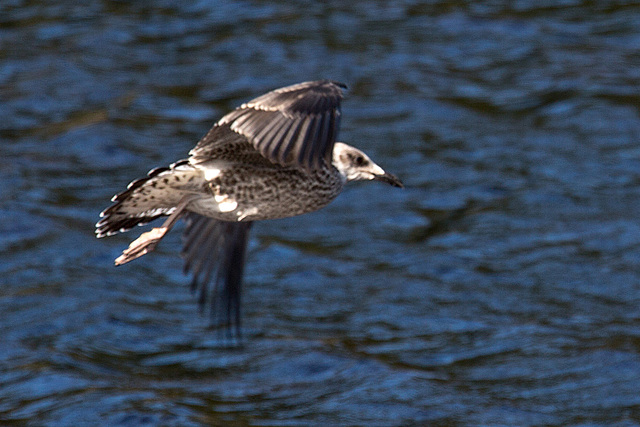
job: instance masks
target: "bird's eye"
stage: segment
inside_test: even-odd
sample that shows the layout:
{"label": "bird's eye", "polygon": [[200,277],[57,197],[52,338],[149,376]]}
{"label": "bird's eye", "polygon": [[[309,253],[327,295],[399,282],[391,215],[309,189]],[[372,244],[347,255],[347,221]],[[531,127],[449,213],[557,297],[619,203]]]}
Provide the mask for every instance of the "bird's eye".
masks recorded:
{"label": "bird's eye", "polygon": [[357,166],[361,166],[365,164],[365,160],[363,156],[357,156],[355,159],[355,163]]}

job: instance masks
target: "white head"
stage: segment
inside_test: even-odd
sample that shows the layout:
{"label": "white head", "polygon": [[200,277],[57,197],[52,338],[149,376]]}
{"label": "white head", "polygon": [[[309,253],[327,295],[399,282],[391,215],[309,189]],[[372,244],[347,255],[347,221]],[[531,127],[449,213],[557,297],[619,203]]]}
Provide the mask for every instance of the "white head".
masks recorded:
{"label": "white head", "polygon": [[397,187],[404,187],[399,179],[393,175],[386,172],[379,166],[372,161],[367,155],[360,150],[341,142],[336,142],[333,149],[333,157],[332,164],[347,181],[364,180],[378,180]]}

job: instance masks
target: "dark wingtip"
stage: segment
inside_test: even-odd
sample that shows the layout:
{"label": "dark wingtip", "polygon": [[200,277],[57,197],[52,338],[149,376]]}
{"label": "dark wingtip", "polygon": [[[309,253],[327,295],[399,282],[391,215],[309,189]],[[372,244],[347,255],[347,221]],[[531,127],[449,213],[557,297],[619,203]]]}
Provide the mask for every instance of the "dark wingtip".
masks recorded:
{"label": "dark wingtip", "polygon": [[333,80],[326,80],[326,81],[331,83],[343,89],[348,89],[348,85],[344,83]]}

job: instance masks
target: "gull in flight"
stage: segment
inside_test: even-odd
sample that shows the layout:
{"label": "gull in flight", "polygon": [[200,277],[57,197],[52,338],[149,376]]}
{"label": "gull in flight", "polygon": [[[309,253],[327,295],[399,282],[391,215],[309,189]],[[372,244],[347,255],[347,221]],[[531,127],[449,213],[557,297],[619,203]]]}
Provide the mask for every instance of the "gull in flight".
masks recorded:
{"label": "gull in flight", "polygon": [[399,188],[403,186],[400,180],[377,165],[361,150],[336,140],[339,129],[344,85],[333,81],[321,80],[300,83],[271,91],[242,105],[221,118],[189,153],[189,157],[169,166],[151,170],[146,177],[131,182],[126,190],[112,197],[112,204],[102,212],[95,231],[98,238],[126,231],[137,225],[144,225],[160,217],[167,217],[162,225],[142,234],[115,261],[115,265],[122,265],[151,251],[180,218],[186,222],[183,238],[184,271],[192,275],[191,290],[197,293],[201,307],[209,304],[220,325],[239,336],[242,280],[249,231],[254,221],[289,217],[315,211],[325,206],[340,194],[347,182],[361,180],[377,180]]}

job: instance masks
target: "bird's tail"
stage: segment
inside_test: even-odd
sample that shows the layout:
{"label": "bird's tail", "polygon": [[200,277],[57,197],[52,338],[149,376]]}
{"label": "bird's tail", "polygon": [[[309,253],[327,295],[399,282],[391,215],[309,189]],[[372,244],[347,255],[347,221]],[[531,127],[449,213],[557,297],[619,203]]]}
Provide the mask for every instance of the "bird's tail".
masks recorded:
{"label": "bird's tail", "polygon": [[159,217],[170,215],[174,212],[177,206],[184,197],[191,193],[197,192],[197,187],[200,181],[198,171],[189,164],[187,160],[182,160],[167,167],[152,169],[146,177],[134,181],[129,184],[126,190],[116,195],[112,199],[113,204],[100,213],[101,220],[96,224],[95,235],[99,238],[127,231],[137,225],[144,225]]}

